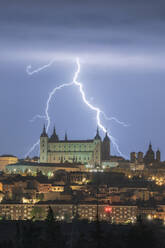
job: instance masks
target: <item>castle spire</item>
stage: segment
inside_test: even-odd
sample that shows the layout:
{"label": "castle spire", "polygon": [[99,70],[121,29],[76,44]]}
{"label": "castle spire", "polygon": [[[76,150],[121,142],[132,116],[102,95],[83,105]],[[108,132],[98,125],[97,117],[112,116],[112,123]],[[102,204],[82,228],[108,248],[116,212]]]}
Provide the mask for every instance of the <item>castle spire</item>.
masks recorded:
{"label": "castle spire", "polygon": [[65,132],[65,141],[68,141],[67,132]]}
{"label": "castle spire", "polygon": [[43,132],[44,133],[46,133],[46,130],[45,125],[44,123]]}
{"label": "castle spire", "polygon": [[54,124],[53,134],[56,135],[56,129]]}
{"label": "castle spire", "polygon": [[53,132],[49,140],[51,142],[55,142],[59,141],[58,134],[57,136],[55,126],[54,124]]}
{"label": "castle spire", "polygon": [[46,132],[45,123],[43,127],[43,133],[42,131],[41,137],[48,137],[47,133]]}
{"label": "castle spire", "polygon": [[105,138],[104,136],[104,141],[110,141],[107,130],[106,128]]}
{"label": "castle spire", "polygon": [[95,139],[100,139],[101,141],[101,138],[99,134],[99,129],[97,125],[97,129]]}
{"label": "castle spire", "polygon": [[152,145],[150,140],[149,146],[149,150],[152,150]]}

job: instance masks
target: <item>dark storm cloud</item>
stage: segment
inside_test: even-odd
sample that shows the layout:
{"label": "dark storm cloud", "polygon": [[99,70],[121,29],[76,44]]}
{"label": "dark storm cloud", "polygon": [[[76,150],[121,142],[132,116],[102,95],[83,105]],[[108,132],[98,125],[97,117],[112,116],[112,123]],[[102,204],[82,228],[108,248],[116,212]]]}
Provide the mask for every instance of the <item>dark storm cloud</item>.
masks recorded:
{"label": "dark storm cloud", "polygon": [[69,49],[78,52],[83,49],[87,52],[89,47],[94,51],[102,50],[103,54],[105,49],[115,49],[122,53],[129,48],[133,47],[134,52],[140,50],[144,52],[150,48],[159,52],[160,46],[163,46],[164,40],[164,11],[165,3],[162,1],[99,1],[95,1],[20,1],[5,1],[0,10],[1,36],[1,46],[5,44],[9,43],[9,49],[5,46],[8,51],[11,49],[11,38],[15,51],[22,41],[24,47],[30,49],[33,43],[35,49],[39,39],[40,40],[38,48],[43,49],[45,44],[49,44],[49,48],[53,50],[58,46],[58,50],[64,51]]}
{"label": "dark storm cloud", "polygon": [[[162,1],[130,1],[108,1],[110,0],[104,1],[63,1],[47,1],[30,1],[15,1],[11,2],[5,1],[1,6],[1,20],[6,19],[11,20],[17,22],[21,21],[25,23],[28,22],[29,24],[35,22],[46,23],[51,24],[53,20],[63,24],[69,24],[80,25],[80,24],[88,26],[92,25],[97,27],[99,26],[113,24],[134,24],[134,23],[146,20],[150,20],[154,21],[155,19],[164,21],[164,11],[165,3]],[[77,20],[76,24],[71,20]],[[84,19],[80,18],[84,17]],[[70,17],[67,19],[65,18]]]}
{"label": "dark storm cloud", "polygon": [[[16,25],[24,27],[28,26],[32,28],[34,27],[38,28],[55,27],[62,28],[60,27],[77,28],[97,29],[100,28],[105,29],[109,27],[119,27],[128,28],[132,27],[135,31],[137,27],[138,28],[143,30],[144,26],[148,25],[148,30],[151,31],[152,25],[153,23],[158,22],[159,24],[164,23],[165,16],[164,13],[165,3],[161,1],[108,1],[55,1],[52,8],[52,1],[25,1],[21,2],[15,1],[11,2],[5,1],[4,5],[0,10],[0,16],[1,26],[6,24],[8,26],[12,26]],[[153,31],[157,32],[157,28]]]}

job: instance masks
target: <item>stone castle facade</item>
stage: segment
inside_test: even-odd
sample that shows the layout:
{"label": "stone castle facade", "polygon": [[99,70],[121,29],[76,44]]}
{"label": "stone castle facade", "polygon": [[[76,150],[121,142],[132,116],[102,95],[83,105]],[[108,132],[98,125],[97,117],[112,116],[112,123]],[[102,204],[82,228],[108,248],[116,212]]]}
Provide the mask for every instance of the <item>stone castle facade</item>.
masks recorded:
{"label": "stone castle facade", "polygon": [[60,140],[56,132],[55,128],[54,128],[53,133],[50,138],[46,132],[45,126],[44,125],[43,131],[40,137],[40,163],[63,163],[67,162],[72,163],[79,163],[99,166],[103,160],[109,160],[110,158],[110,140],[107,134],[107,132],[102,142],[102,140],[99,134],[99,130],[97,128],[97,132],[94,138],[95,139],[87,140],[68,140],[67,135],[68,134],[65,134],[65,138],[64,140]]}

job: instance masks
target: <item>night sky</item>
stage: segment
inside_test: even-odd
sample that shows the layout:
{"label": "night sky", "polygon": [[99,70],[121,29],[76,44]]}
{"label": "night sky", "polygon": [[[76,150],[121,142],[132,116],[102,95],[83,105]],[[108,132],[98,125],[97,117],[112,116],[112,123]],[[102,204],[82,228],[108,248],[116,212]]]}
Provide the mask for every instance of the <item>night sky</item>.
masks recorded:
{"label": "night sky", "polygon": [[[81,72],[78,80],[83,83],[88,100],[94,105],[100,107],[109,116],[114,116],[130,125],[128,127],[124,127],[112,121],[102,120],[105,126],[113,136],[117,139],[121,152],[128,156],[131,151],[146,151],[151,140],[155,151],[158,147],[162,153],[162,159],[165,160],[165,50],[165,1],[156,0],[94,0],[37,0],[19,1],[0,0],[0,118],[0,154],[11,154],[23,157],[40,136],[45,120],[38,119],[33,123],[29,121],[37,114],[43,115],[48,95],[52,89],[62,83],[71,83],[76,67],[75,59],[79,56],[81,64]],[[66,130],[70,139],[88,139],[93,138],[96,132],[96,115],[83,102],[77,87],[73,86],[59,91],[52,101],[49,111],[52,122],[49,134],[51,134],[54,123],[59,137],[63,139]],[[31,64],[35,69],[48,63],[55,58],[55,62],[50,68],[32,76],[27,75],[26,70],[27,65]],[[112,154],[118,154],[112,147]],[[38,154],[37,150],[30,155]]]}

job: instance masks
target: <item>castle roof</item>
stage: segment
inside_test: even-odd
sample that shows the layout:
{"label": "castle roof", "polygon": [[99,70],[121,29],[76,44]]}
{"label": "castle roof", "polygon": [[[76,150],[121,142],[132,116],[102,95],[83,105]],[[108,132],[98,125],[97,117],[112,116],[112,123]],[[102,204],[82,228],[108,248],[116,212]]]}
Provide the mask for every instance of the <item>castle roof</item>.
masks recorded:
{"label": "castle roof", "polygon": [[0,156],[1,157],[7,157],[18,158],[16,156],[8,154],[4,154]]}
{"label": "castle roof", "polygon": [[110,141],[109,136],[108,138],[108,133],[106,132],[104,139],[104,143],[106,141]]}
{"label": "castle roof", "polygon": [[95,139],[100,140],[101,140],[101,138],[99,134],[99,130],[97,126],[97,130],[96,134]]}
{"label": "castle roof", "polygon": [[67,162],[61,163],[44,163],[28,162],[24,161],[24,162],[12,164],[7,165],[7,168],[17,167],[21,167],[25,166],[30,168],[31,167],[46,167],[44,168],[53,167],[58,167],[65,168],[63,167],[70,168],[77,168],[75,167],[81,165],[81,163],[73,163],[75,164]]}
{"label": "castle roof", "polygon": [[63,140],[57,141],[53,141],[50,139],[49,138],[49,143],[93,143],[93,140],[92,139],[88,140],[66,140],[68,141]]}
{"label": "castle roof", "polygon": [[53,133],[50,138],[49,141],[51,142],[55,142],[59,141],[58,135],[56,134],[56,130],[54,125]]}
{"label": "castle roof", "polygon": [[41,137],[48,137],[48,135],[47,135],[45,126],[44,124],[42,135],[41,133]]}

